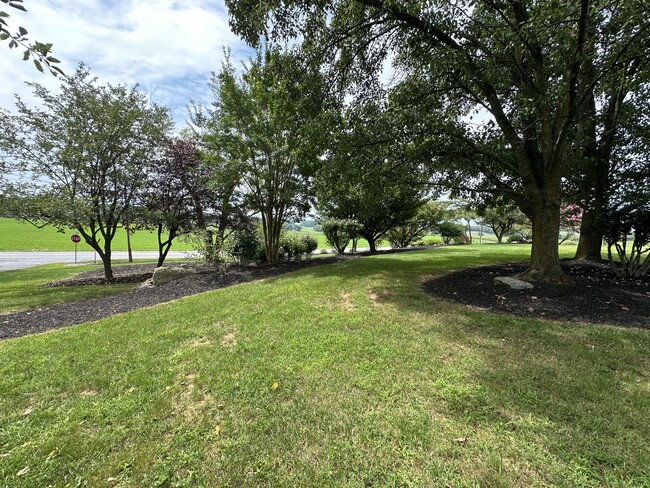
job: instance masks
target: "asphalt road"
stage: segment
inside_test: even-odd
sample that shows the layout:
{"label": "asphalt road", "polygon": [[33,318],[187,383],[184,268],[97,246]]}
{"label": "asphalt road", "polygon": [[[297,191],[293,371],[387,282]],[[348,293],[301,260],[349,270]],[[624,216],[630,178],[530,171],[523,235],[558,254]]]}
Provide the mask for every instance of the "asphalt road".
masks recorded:
{"label": "asphalt road", "polygon": [[[0,252],[0,272],[10,270],[26,268],[46,264],[60,263],[75,264],[75,252],[44,252],[34,251],[32,252]],[[77,253],[77,263],[83,263],[94,262],[95,258],[95,252],[81,251]],[[156,251],[133,251],[133,259],[152,258],[157,258],[158,254]],[[188,253],[179,251],[169,251],[167,258],[185,258]],[[112,259],[127,259],[128,255],[126,251],[113,251],[112,255]],[[97,263],[101,266],[101,260],[97,256]]]}

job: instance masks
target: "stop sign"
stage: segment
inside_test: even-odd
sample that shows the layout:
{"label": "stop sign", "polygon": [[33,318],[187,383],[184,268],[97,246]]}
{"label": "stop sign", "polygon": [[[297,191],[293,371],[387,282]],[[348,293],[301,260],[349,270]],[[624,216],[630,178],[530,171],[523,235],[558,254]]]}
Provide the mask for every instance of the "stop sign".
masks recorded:
{"label": "stop sign", "polygon": [[80,242],[81,238],[80,237],[78,234],[73,234],[71,237],[71,241],[75,243],[76,243]]}

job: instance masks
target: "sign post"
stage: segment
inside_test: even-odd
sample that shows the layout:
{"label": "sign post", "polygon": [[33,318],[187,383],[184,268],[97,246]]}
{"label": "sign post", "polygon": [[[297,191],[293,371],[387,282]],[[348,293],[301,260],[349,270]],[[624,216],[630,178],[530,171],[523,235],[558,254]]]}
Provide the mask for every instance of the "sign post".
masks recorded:
{"label": "sign post", "polygon": [[71,240],[74,244],[75,248],[75,264],[77,264],[77,245],[80,241],[81,240],[79,235],[75,233],[71,236]]}

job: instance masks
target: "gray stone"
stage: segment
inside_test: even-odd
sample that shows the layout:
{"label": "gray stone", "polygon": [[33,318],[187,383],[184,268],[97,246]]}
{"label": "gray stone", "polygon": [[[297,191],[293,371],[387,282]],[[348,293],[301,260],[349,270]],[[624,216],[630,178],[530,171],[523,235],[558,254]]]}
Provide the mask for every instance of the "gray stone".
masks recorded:
{"label": "gray stone", "polygon": [[176,280],[195,273],[193,269],[174,266],[167,267],[163,266],[155,269],[153,273],[152,280],[154,286],[158,286],[171,281]]}
{"label": "gray stone", "polygon": [[516,278],[510,277],[496,277],[494,280],[495,284],[501,284],[506,285],[515,290],[521,290],[530,289],[534,288],[532,284],[528,282],[520,280]]}

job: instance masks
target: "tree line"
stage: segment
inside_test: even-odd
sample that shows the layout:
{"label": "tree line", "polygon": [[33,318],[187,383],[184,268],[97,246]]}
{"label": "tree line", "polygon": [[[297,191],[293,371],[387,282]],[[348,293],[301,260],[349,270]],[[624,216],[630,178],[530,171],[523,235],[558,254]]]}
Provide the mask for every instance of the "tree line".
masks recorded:
{"label": "tree line", "polygon": [[[357,222],[359,234],[374,248],[377,241],[413,221],[425,202],[443,193],[472,200],[484,214],[522,212],[532,223],[532,253],[527,278],[559,282],[567,280],[560,269],[558,247],[561,223],[566,220],[580,227],[576,259],[600,259],[603,238],[613,253],[638,272],[648,271],[647,246],[650,224],[650,179],[648,115],[650,25],[642,2],[635,0],[560,2],[443,1],[430,4],[356,0],[285,1],[280,8],[276,2],[227,1],[232,29],[258,49],[239,74],[228,57],[210,81],[214,102],[208,107],[192,106],[190,125],[179,140],[169,137],[169,113],[137,95],[136,88],[97,86],[84,67],[62,82],[69,95],[58,99],[34,84],[35,93],[49,107],[40,113],[18,102],[18,115],[5,114],[1,145],[11,170],[43,178],[40,183],[5,184],[21,212],[58,225],[72,222],[91,246],[100,247],[110,263],[110,241],[117,225],[157,225],[162,250],[190,227],[199,228],[205,253],[220,256],[228,232],[250,230],[252,214],[260,220],[267,262],[278,260],[282,225],[302,217],[313,207],[326,219]],[[130,127],[110,126],[110,115]],[[391,64],[392,81],[385,80],[387,62]],[[64,199],[70,206],[56,208]]]}

